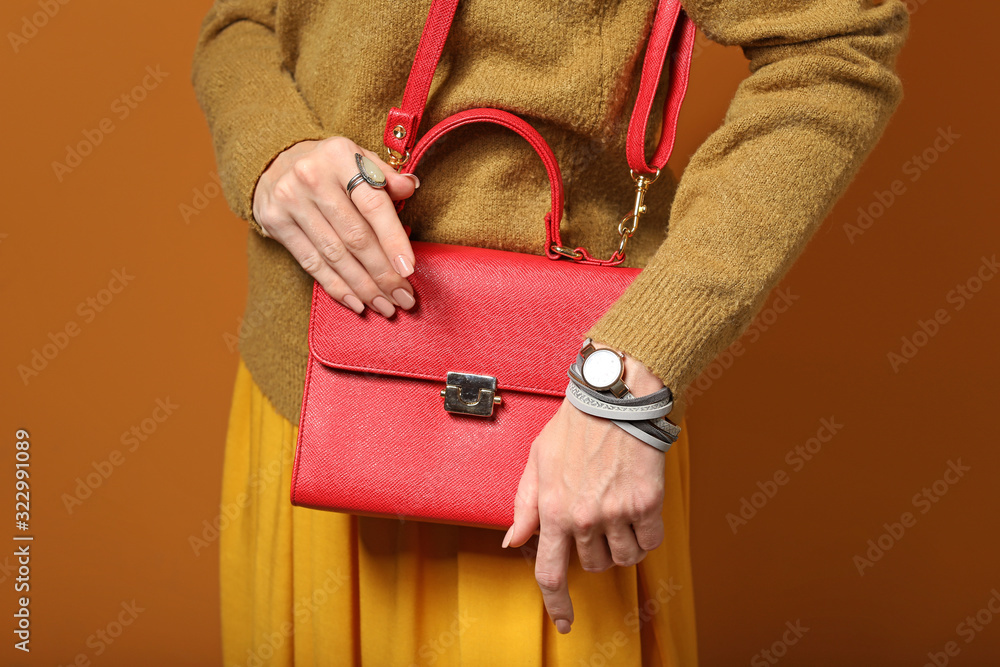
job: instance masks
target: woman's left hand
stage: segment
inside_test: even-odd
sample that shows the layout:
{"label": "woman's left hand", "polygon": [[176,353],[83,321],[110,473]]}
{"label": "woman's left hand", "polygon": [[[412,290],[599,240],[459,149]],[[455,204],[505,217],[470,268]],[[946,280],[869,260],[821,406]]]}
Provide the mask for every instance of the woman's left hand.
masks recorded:
{"label": "woman's left hand", "polygon": [[[539,534],[534,573],[549,615],[561,633],[569,632],[574,616],[567,584],[567,571],[572,548],[575,543],[581,565],[586,571],[601,572],[614,565],[629,566],[637,563],[663,542],[664,530],[661,513],[664,494],[665,454],[627,433],[607,419],[583,413],[565,399],[534,441],[516,494],[514,520],[503,546],[522,546],[537,529]],[[664,386],[662,382],[634,358],[626,355],[625,378],[634,396],[650,394]],[[607,347],[594,341],[595,347]]]}

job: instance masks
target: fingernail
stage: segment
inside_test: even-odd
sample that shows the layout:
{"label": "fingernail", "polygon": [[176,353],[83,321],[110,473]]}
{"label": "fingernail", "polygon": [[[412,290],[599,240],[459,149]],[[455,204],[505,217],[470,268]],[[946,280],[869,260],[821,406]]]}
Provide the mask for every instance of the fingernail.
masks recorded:
{"label": "fingernail", "polygon": [[403,288],[398,288],[392,292],[393,297],[402,308],[407,309],[411,308],[415,304],[415,300],[413,296]]}
{"label": "fingernail", "polygon": [[403,277],[407,277],[413,273],[414,269],[408,258],[401,254],[400,253],[393,261],[396,272]]}
{"label": "fingernail", "polygon": [[563,619],[556,620],[556,627],[558,632],[562,634],[567,634],[570,630],[570,624],[567,620]]}
{"label": "fingernail", "polygon": [[502,544],[502,548],[507,548],[512,536],[514,525],[511,525],[506,533]]}
{"label": "fingernail", "polygon": [[420,181],[418,177],[414,174],[412,173],[405,173],[401,175],[410,177],[414,180],[415,184],[415,188],[419,188],[420,186]]}
{"label": "fingernail", "polygon": [[355,296],[353,294],[349,294],[344,296],[343,300],[352,310],[359,314],[363,312],[364,308],[364,304]]}
{"label": "fingernail", "polygon": [[379,295],[373,299],[372,304],[382,315],[388,318],[395,312],[395,310],[391,303],[383,296]]}

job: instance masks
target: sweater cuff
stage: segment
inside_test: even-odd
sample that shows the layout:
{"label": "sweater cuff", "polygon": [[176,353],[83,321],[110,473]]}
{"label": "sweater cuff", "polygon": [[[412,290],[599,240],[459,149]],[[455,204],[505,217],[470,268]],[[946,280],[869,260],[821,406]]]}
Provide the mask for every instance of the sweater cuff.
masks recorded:
{"label": "sweater cuff", "polygon": [[[585,335],[598,342],[620,350],[640,362],[674,393],[673,419],[680,419],[686,406],[685,390],[698,376],[704,367],[749,325],[757,306],[733,295],[721,296],[719,291],[727,288],[719,281],[709,282],[660,265],[655,256],[650,264],[639,273],[630,285],[601,318],[594,323]],[[738,311],[732,304],[742,304]]]}
{"label": "sweater cuff", "polygon": [[220,163],[220,180],[231,207],[237,215],[248,221],[256,232],[263,235],[263,231],[259,223],[253,216],[253,203],[255,190],[259,179],[281,153],[300,142],[310,140],[321,140],[330,136],[317,126],[302,122],[297,123],[295,117],[283,120],[275,120],[262,132],[245,137],[242,144],[232,148],[240,156]]}
{"label": "sweater cuff", "polygon": [[253,196],[259,178],[279,154],[300,141],[324,139],[331,135],[305,101],[291,74],[284,68],[281,53],[272,25],[273,21],[266,9],[247,3],[217,3],[206,16],[192,62],[191,80],[200,105],[205,113],[213,141],[223,194],[234,213],[249,222],[258,233],[263,232],[253,215]]}

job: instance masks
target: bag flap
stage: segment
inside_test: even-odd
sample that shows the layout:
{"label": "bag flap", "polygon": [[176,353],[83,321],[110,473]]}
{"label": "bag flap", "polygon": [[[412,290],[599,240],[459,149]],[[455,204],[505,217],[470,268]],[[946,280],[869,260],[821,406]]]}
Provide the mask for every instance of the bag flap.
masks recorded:
{"label": "bag flap", "polygon": [[592,324],[602,316],[642,269],[587,265],[532,254],[438,243],[414,241],[415,272],[409,277],[417,300],[412,310],[398,309],[389,320],[367,308],[361,316],[335,301],[316,283],[314,288],[309,330],[310,353],[324,364],[333,368],[443,381],[449,371],[496,376],[498,388],[564,397],[568,370]]}

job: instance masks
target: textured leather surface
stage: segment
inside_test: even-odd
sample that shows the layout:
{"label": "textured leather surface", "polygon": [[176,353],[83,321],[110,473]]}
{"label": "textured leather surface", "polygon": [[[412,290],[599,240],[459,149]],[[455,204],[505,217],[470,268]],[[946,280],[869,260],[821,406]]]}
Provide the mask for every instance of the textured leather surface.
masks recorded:
{"label": "textured leather surface", "polygon": [[[630,168],[636,172],[650,174],[665,166],[669,159],[674,143],[678,117],[687,88],[697,29],[681,7],[681,0],[660,0],[647,47],[636,101],[630,120],[626,142],[626,157]],[[648,126],[648,121],[666,55],[673,40],[675,45],[671,58],[670,80],[667,100],[664,106],[662,132],[652,159],[647,165],[644,153],[644,141]]]}
{"label": "textured leather surface", "polygon": [[[414,241],[415,273],[410,276],[418,304],[387,319],[366,311],[362,317],[332,300],[317,284],[314,288],[309,336],[310,354],[292,482],[292,502],[297,505],[374,515],[403,517],[506,529],[513,520],[513,499],[532,442],[559,406],[566,390],[566,369],[576,355],[586,330],[609,308],[642,269],[584,265],[523,253]],[[496,376],[502,402],[489,419],[444,412],[440,393],[449,370]]]}

